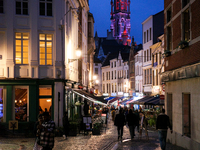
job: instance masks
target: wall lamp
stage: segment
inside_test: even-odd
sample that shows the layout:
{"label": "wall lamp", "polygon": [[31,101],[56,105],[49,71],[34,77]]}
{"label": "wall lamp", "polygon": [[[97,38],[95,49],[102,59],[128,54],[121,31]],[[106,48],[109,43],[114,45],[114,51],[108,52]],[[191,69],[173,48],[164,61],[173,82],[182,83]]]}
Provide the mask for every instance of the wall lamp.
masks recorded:
{"label": "wall lamp", "polygon": [[70,7],[69,9],[64,15],[60,21],[59,29],[62,30],[64,26],[64,19],[63,18],[72,10],[77,10],[77,13],[79,13],[79,8],[74,8]]}
{"label": "wall lamp", "polygon": [[[81,55],[81,50],[76,50],[76,56],[79,58]],[[74,62],[75,61],[79,59],[72,59],[68,58],[68,63]]]}

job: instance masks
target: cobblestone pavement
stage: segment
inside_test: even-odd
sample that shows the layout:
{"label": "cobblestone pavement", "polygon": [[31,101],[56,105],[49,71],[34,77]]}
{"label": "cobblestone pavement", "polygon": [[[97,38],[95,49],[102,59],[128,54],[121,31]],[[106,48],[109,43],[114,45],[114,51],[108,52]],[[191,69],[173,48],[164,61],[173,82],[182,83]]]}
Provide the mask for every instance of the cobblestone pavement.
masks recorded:
{"label": "cobblestone pavement", "polygon": [[[138,139],[138,135],[137,131],[136,134],[135,139],[131,142],[128,128],[124,127],[124,133],[123,140],[122,142],[118,142],[117,137],[117,129],[114,125],[114,123],[110,120],[109,119],[108,124],[106,129],[104,128],[101,135],[92,135],[89,131],[89,135],[77,134],[79,135],[73,137],[69,137],[65,140],[61,137],[56,137],[55,140],[55,145],[53,149],[54,150],[112,150],[145,150],[160,150],[158,139],[157,132],[154,131],[152,132],[149,131],[149,140],[146,140],[145,135],[143,135],[141,139]],[[32,150],[34,145],[35,139],[33,138],[4,138],[0,137],[0,150]],[[167,150],[185,150],[181,148],[173,145],[169,143],[167,143]],[[19,146],[22,145],[24,146]]]}

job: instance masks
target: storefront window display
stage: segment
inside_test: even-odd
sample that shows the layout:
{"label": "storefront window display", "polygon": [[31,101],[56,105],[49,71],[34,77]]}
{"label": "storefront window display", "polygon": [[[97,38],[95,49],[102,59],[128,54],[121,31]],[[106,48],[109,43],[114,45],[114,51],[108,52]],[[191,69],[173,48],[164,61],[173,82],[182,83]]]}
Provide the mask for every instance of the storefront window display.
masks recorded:
{"label": "storefront window display", "polygon": [[26,116],[29,116],[28,111],[28,87],[15,87],[15,119],[21,122],[25,122],[28,121],[28,117]]}
{"label": "storefront window display", "polygon": [[51,85],[40,85],[39,88],[39,112],[40,114],[46,111],[47,113],[48,111],[51,115],[52,100],[52,89]]}
{"label": "storefront window display", "polygon": [[3,104],[4,100],[3,102],[4,97],[3,99],[4,93],[3,95],[4,90],[3,87],[0,87],[0,122],[3,122],[3,116],[4,112],[3,114],[4,102]]}

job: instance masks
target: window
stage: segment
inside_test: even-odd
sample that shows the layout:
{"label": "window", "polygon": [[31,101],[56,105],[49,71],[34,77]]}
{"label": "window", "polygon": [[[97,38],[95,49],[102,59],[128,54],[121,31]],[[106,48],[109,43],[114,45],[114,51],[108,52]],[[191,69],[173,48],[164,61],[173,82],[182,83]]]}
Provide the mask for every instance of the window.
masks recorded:
{"label": "window", "polygon": [[159,64],[161,64],[162,55],[160,51],[159,54]]}
{"label": "window", "polygon": [[0,122],[4,122],[3,121],[5,122],[5,120],[3,120],[5,115],[4,113],[4,109],[5,103],[4,104],[5,100],[4,99],[5,95],[4,97],[5,91],[3,87],[0,87]]}
{"label": "window", "polygon": [[146,51],[144,51],[144,62],[146,62]]}
{"label": "window", "polygon": [[146,70],[144,70],[144,84],[147,84],[147,77]]}
{"label": "window", "polygon": [[113,68],[113,62],[111,62],[111,68]]}
{"label": "window", "polygon": [[188,4],[190,0],[182,0],[182,8],[183,8]]}
{"label": "window", "polygon": [[0,0],[0,13],[4,13],[4,10],[3,7],[4,9],[3,4],[3,0]]}
{"label": "window", "polygon": [[95,68],[95,74],[98,74],[98,68]]}
{"label": "window", "polygon": [[105,93],[105,84],[103,84],[103,93]]}
{"label": "window", "polygon": [[112,94],[114,91],[114,87],[112,83]]}
{"label": "window", "polygon": [[154,87],[155,83],[155,72],[154,74],[155,71],[153,69],[153,79],[152,77],[153,81],[152,79],[152,84]]}
{"label": "window", "polygon": [[15,33],[15,63],[18,64],[28,64],[28,53],[29,41],[29,37],[28,33]]}
{"label": "window", "polygon": [[147,61],[149,61],[149,50],[147,48],[147,54],[146,52],[147,56]]}
{"label": "window", "polygon": [[39,40],[40,56],[40,65],[52,65],[52,35],[50,34],[39,34]]}
{"label": "window", "polygon": [[40,15],[43,16],[52,16],[52,0],[40,0]]}
{"label": "window", "polygon": [[116,60],[114,63],[114,67],[116,67]]}
{"label": "window", "polygon": [[167,27],[167,50],[172,50],[172,36],[171,25]]}
{"label": "window", "polygon": [[158,69],[156,69],[156,85],[158,85]]}
{"label": "window", "polygon": [[39,113],[41,113],[45,111],[49,112],[50,115],[52,111],[51,105],[52,107],[52,86],[50,85],[40,85],[39,88]]}
{"label": "window", "polygon": [[149,69],[147,69],[147,84],[149,84]]}
{"label": "window", "polygon": [[95,63],[95,66],[98,66],[98,63]]}
{"label": "window", "polygon": [[167,11],[167,24],[171,19],[171,6]]}
{"label": "window", "polygon": [[[169,117],[170,122],[171,126],[173,122],[172,121],[173,116],[172,118],[172,116],[173,112],[172,114],[173,109],[172,100],[172,94],[167,93],[167,114]],[[164,100],[163,99],[163,101],[164,101]]]}
{"label": "window", "polygon": [[148,41],[148,29],[147,31],[147,43]]}
{"label": "window", "polygon": [[103,74],[103,82],[104,80],[104,72]]}
{"label": "window", "polygon": [[109,81],[110,79],[110,71],[109,73]]}
{"label": "window", "polygon": [[112,81],[113,79],[113,70],[112,72]]}
{"label": "window", "polygon": [[149,51],[150,55],[149,54],[150,57],[150,61],[151,59],[151,47]]}
{"label": "window", "polygon": [[20,122],[24,122],[29,121],[27,116],[29,116],[28,103],[29,105],[28,100],[28,87],[16,87],[14,88],[15,94],[15,120],[18,120]]}
{"label": "window", "polygon": [[190,98],[190,94],[183,94],[183,135],[190,137],[191,137],[191,122],[190,124],[191,120],[191,114],[190,112],[191,110],[190,105],[191,107]]}
{"label": "window", "polygon": [[115,69],[115,80],[117,76],[116,71]]}
{"label": "window", "polygon": [[150,69],[150,84],[152,84],[152,69]]}
{"label": "window", "polygon": [[144,32],[144,43],[146,43],[146,32]]}
{"label": "window", "polygon": [[151,27],[149,30],[150,38],[149,38],[151,41]]}
{"label": "window", "polygon": [[187,10],[183,12],[183,38],[185,41],[189,41],[190,39],[190,13],[188,8]]}
{"label": "window", "polygon": [[16,0],[16,14],[23,15],[28,15],[28,0]]}

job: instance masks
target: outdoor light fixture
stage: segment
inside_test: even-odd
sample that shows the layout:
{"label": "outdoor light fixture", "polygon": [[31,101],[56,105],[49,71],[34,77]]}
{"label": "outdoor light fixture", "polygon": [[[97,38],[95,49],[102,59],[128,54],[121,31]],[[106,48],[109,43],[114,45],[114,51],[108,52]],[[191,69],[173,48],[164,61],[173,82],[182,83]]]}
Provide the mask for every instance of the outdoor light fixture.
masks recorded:
{"label": "outdoor light fixture", "polygon": [[97,78],[97,76],[93,76],[93,80],[96,80]]}
{"label": "outdoor light fixture", "polygon": [[[77,48],[76,52],[76,56],[79,58],[81,55],[81,50],[78,50]],[[70,63],[77,60],[79,59],[72,59],[68,58],[68,63]]]}

